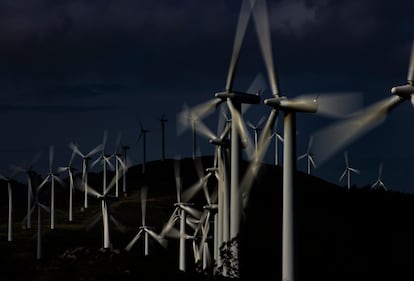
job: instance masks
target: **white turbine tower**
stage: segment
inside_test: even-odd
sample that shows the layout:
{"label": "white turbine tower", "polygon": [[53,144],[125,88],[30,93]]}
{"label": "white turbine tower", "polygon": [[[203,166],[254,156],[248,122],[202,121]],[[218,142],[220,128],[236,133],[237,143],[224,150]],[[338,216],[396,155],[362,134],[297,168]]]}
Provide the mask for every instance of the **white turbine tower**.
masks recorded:
{"label": "white turbine tower", "polygon": [[351,173],[361,174],[360,173],[360,171],[351,167],[350,168],[348,152],[346,150],[344,153],[345,162],[345,166],[346,165],[344,170],[339,179],[340,182],[344,178],[346,174],[347,176],[347,186],[349,190],[351,187]]}
{"label": "white turbine tower", "polygon": [[372,189],[376,190],[375,189],[379,190],[384,189],[382,190],[387,191],[387,189],[383,181],[382,180],[383,162],[380,162],[379,166],[378,177],[376,181],[371,185],[371,191]]}
{"label": "white turbine tower", "polygon": [[4,180],[7,184],[8,194],[8,240],[9,242],[13,241],[13,202],[12,185],[11,183],[13,179],[14,174],[10,176],[8,176],[0,175],[0,179]]}
{"label": "white turbine tower", "polygon": [[356,112],[346,119],[325,128],[319,131],[314,134],[315,147],[314,152],[318,157],[317,162],[318,165],[326,161],[334,154],[385,121],[388,115],[398,105],[406,101],[411,101],[413,104],[414,84],[414,42],[413,40],[411,50],[411,56],[409,64],[407,79],[407,84],[402,86],[398,86],[391,88],[392,96],[384,99],[362,110]]}
{"label": "white turbine tower", "polygon": [[311,136],[309,139],[307,150],[306,153],[303,154],[298,157],[298,160],[306,159],[307,163],[307,174],[311,175],[311,169],[316,167],[313,157],[312,149],[313,139]]}
{"label": "white turbine tower", "polygon": [[141,202],[141,225],[138,232],[125,248],[126,251],[130,251],[131,249],[139,239],[140,237],[144,236],[144,255],[147,256],[149,255],[149,236],[150,236],[165,248],[167,245],[167,240],[154,232],[154,228],[150,226],[146,225],[146,216],[147,194],[147,187],[143,187],[140,192]]}
{"label": "white turbine tower", "polygon": [[68,219],[71,223],[73,220],[73,202],[74,182],[74,171],[77,169],[73,167],[72,163],[75,156],[75,151],[72,151],[71,157],[67,166],[63,166],[58,168],[59,173],[67,172],[68,176],[69,184],[69,209]]}
{"label": "white turbine tower", "polygon": [[38,188],[41,189],[46,183],[50,182],[51,190],[50,194],[51,198],[51,209],[50,213],[51,215],[51,219],[50,228],[53,229],[55,228],[55,181],[56,181],[63,186],[64,184],[62,180],[53,172],[53,165],[54,151],[54,147],[52,144],[49,148],[49,171],[42,183],[40,184]]}
{"label": "white turbine tower", "polygon": [[87,153],[85,154],[80,151],[77,145],[70,143],[69,148],[82,158],[82,183],[84,187],[83,189],[84,191],[84,209],[88,208],[88,194],[87,190],[88,186],[88,175],[90,166],[89,163],[91,159],[92,156],[102,150],[102,144],[100,144]]}
{"label": "white turbine tower", "polygon": [[121,146],[122,152],[122,157],[121,159],[124,165],[125,169],[122,170],[122,174],[123,174],[122,178],[123,186],[123,192],[124,196],[127,196],[127,180],[126,176],[127,168],[128,166],[129,168],[130,162],[128,158],[127,153],[130,148],[130,146],[124,144]]}

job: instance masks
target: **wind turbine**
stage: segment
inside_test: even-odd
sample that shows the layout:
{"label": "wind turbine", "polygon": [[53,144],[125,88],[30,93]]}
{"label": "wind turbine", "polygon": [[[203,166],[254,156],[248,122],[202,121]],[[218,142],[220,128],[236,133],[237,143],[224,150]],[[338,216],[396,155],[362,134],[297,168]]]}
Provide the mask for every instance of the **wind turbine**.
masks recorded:
{"label": "wind turbine", "polygon": [[70,159],[70,160],[67,166],[59,167],[58,170],[61,173],[66,172],[68,173],[69,185],[69,221],[72,222],[73,220],[73,201],[74,181],[74,171],[77,170],[77,169],[72,166],[72,163],[74,158],[76,154],[73,150]]}
{"label": "wind turbine", "polygon": [[257,125],[253,125],[250,121],[247,121],[247,125],[252,129],[253,129],[254,133],[254,139],[255,151],[255,155],[257,155],[258,145],[259,132],[263,129],[259,126],[264,122],[265,118],[263,115],[256,124]]}
{"label": "wind turbine", "polygon": [[161,160],[164,161],[165,159],[165,123],[168,122],[168,119],[165,118],[165,114],[162,114],[162,115],[159,120],[161,124],[161,129],[162,137],[161,141],[162,149]]}
{"label": "wind turbine", "polygon": [[146,163],[146,135],[151,131],[143,127],[142,122],[140,122],[140,133],[138,137],[136,142],[138,143],[141,139],[142,137],[143,149],[143,156],[142,171],[143,175],[145,173]]}
{"label": "wind turbine", "polygon": [[[110,200],[114,200],[117,198],[114,196],[109,194],[110,190],[114,187],[116,179],[114,175],[109,185],[105,188],[104,186],[102,193],[97,192],[96,190],[89,186],[87,187],[87,191],[90,195],[94,196],[101,201],[101,213],[98,215],[96,217],[86,229],[89,230],[102,218],[103,228],[103,249],[107,249],[111,247],[110,234],[110,221],[122,231],[124,227],[110,214],[109,204],[110,206]],[[84,189],[84,184],[77,184],[74,186],[82,190]]]}
{"label": "wind turbine", "polygon": [[88,183],[89,163],[91,159],[92,156],[102,150],[102,144],[100,144],[87,153],[85,154],[80,151],[78,147],[78,146],[73,143],[69,143],[69,148],[82,158],[82,183],[84,187],[84,208],[87,209],[88,207],[88,190],[87,192],[88,187]]}
{"label": "wind turbine", "polygon": [[383,166],[383,162],[380,162],[379,167],[378,177],[376,181],[371,186],[371,190],[374,189],[381,189],[381,188],[385,191],[387,191],[387,189],[383,181],[382,180],[382,174]]}
{"label": "wind turbine", "polygon": [[50,209],[39,201],[39,193],[41,188],[40,185],[36,188],[36,190],[34,194],[34,202],[32,207],[30,210],[29,214],[27,214],[23,221],[27,221],[36,208],[37,210],[37,244],[36,257],[39,261],[42,257],[42,238],[41,217],[41,211],[42,209],[50,213]]}
{"label": "wind turbine", "polygon": [[[232,120],[231,133],[231,143],[230,150],[231,150],[230,171],[230,241],[235,241],[239,239],[240,226],[241,222],[242,199],[239,188],[240,179],[239,174],[242,150],[242,144],[248,146],[246,137],[247,133],[241,115],[241,108],[242,104],[259,104],[261,95],[241,92],[233,90],[233,84],[235,73],[239,58],[239,54],[250,16],[251,8],[250,0],[244,0],[242,4],[240,11],[235,38],[234,40],[233,51],[230,63],[225,87],[225,91],[216,93],[215,98],[192,109],[199,118],[203,118],[220,104],[226,102],[230,111]],[[234,277],[238,277],[238,269],[239,253],[235,244],[232,248],[232,253],[236,268]]]}
{"label": "wind turbine", "polygon": [[187,212],[195,218],[200,218],[201,214],[199,211],[191,207],[194,204],[185,202],[181,200],[182,180],[180,173],[180,160],[175,160],[174,165],[175,177],[176,185],[177,201],[174,205],[175,207],[173,212],[168,221],[163,228],[160,235],[161,237],[168,236],[170,232],[173,228],[174,224],[178,221],[180,222],[179,239],[180,239],[179,246],[179,270],[185,272],[186,270],[186,239],[189,237],[186,233],[186,228]]}
{"label": "wind turbine", "polygon": [[[129,161],[127,155],[128,150],[130,149],[130,146],[124,144],[121,146],[122,152],[122,159],[123,163],[127,168],[129,165]],[[127,194],[127,188],[126,175],[127,169],[123,169],[122,171],[123,175],[122,179],[123,183],[123,193],[125,197]]]}
{"label": "wind turbine", "polygon": [[[272,108],[269,118],[262,132],[262,143],[265,147],[259,151],[260,155],[255,157],[260,160],[268,143],[269,136],[278,112],[282,111],[284,115],[283,126],[284,124],[283,177],[283,193],[282,236],[282,280],[294,280],[294,230],[294,199],[293,197],[295,185],[294,181],[296,169],[296,112],[318,113],[333,116],[341,116],[341,113],[347,113],[350,108],[353,109],[355,104],[349,102],[349,96],[342,95],[330,96],[320,96],[317,98],[313,95],[300,97],[291,99],[280,95],[279,87],[277,85],[276,73],[273,64],[270,36],[269,22],[267,12],[266,2],[258,0],[254,4],[253,13],[257,34],[259,38],[259,42],[266,66],[270,82],[273,97],[264,100],[264,103]],[[258,169],[252,169],[252,173],[246,173],[247,181],[251,181],[248,177],[254,177]],[[251,184],[248,184],[243,187],[247,198]],[[257,165],[257,161],[253,161],[253,165]]]}
{"label": "wind turbine", "polygon": [[393,87],[391,89],[392,96],[375,103],[370,106],[351,115],[349,117],[334,124],[318,131],[314,134],[315,146],[314,152],[318,157],[317,165],[320,165],[327,160],[334,154],[385,121],[392,110],[400,104],[410,100],[413,104],[414,84],[414,42],[413,40],[411,50],[411,56],[409,64],[407,79],[407,84],[405,85]]}
{"label": "wind turbine", "polygon": [[349,190],[351,187],[351,173],[355,173],[360,174],[360,171],[351,167],[350,168],[349,162],[349,158],[348,153],[346,150],[344,153],[345,162],[346,166],[344,170],[339,179],[340,182],[347,174],[347,186]]}
{"label": "wind turbine", "polygon": [[[107,138],[107,132],[105,129],[103,137],[101,154],[91,165],[92,167],[96,165],[96,164],[100,162],[103,166],[102,171],[103,169],[103,193],[105,193],[107,186],[107,164],[111,169],[115,169],[110,161],[113,155],[109,155],[105,153],[105,149]],[[115,176],[115,183],[116,185],[118,180]],[[119,171],[116,171],[116,176],[118,172]]]}
{"label": "wind turbine", "polygon": [[278,121],[278,117],[277,115],[274,126],[274,131],[271,137],[274,137],[274,152],[275,150],[274,161],[275,165],[279,165],[279,142],[283,143],[284,140],[282,136],[278,130],[277,129]]}
{"label": "wind turbine", "polygon": [[13,241],[13,229],[12,225],[13,219],[13,203],[12,186],[11,182],[14,175],[13,173],[11,176],[8,176],[0,175],[0,179],[4,180],[7,184],[8,194],[8,240],[9,242]]}
{"label": "wind turbine", "polygon": [[166,246],[167,248],[167,240],[154,232],[154,228],[146,225],[146,214],[147,192],[147,187],[143,187],[140,192],[141,198],[141,225],[138,232],[125,248],[126,251],[130,251],[131,249],[139,239],[140,237],[144,236],[144,255],[147,256],[149,255],[149,236],[150,236],[165,248]]}
{"label": "wind turbine", "polygon": [[312,167],[316,168],[316,165],[313,158],[313,154],[311,150],[312,148],[313,137],[312,136],[309,138],[308,147],[306,153],[303,154],[298,157],[298,160],[306,159],[307,161],[307,174],[310,175]]}
{"label": "wind turbine", "polygon": [[31,207],[31,203],[33,199],[32,178],[34,174],[33,167],[40,157],[40,153],[39,153],[34,156],[34,157],[29,164],[25,166],[25,168],[20,167],[18,166],[14,166],[12,167],[16,173],[19,172],[23,172],[26,174],[27,186],[27,214],[26,225],[26,229],[30,229],[31,227],[31,212],[30,214]]}
{"label": "wind turbine", "polygon": [[51,213],[50,211],[51,217],[51,221],[50,228],[53,229],[55,228],[55,181],[56,181],[63,186],[64,184],[62,180],[53,172],[53,165],[54,151],[54,147],[52,144],[49,148],[49,171],[42,183],[40,184],[38,188],[41,189],[44,185],[50,181],[51,189]]}

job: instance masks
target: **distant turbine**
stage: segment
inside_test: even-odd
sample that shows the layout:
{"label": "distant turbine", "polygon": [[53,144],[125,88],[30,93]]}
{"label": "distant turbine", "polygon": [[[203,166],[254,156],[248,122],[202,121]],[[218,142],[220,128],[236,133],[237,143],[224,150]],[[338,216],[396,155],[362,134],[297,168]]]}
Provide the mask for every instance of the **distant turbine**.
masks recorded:
{"label": "distant turbine", "polygon": [[251,122],[247,121],[247,125],[251,128],[253,129],[254,133],[254,139],[255,153],[257,156],[258,146],[258,142],[259,132],[263,129],[260,126],[263,122],[265,119],[265,117],[263,115],[256,124],[257,125],[253,125]]}
{"label": "distant turbine", "polygon": [[161,160],[164,161],[165,159],[165,123],[169,120],[165,118],[165,114],[162,114],[162,115],[159,120],[161,124],[161,129],[162,137],[161,141],[162,149]]}
{"label": "distant turbine", "polygon": [[175,208],[172,214],[160,234],[161,237],[168,236],[170,232],[173,228],[174,224],[178,221],[180,222],[179,239],[180,239],[179,248],[179,270],[185,272],[186,270],[186,240],[188,236],[185,231],[186,227],[187,213],[198,219],[200,218],[201,214],[199,211],[191,207],[193,204],[185,202],[181,200],[182,180],[180,173],[180,160],[175,160],[175,164],[174,166],[176,185],[177,197],[177,201],[178,202],[174,203]]}
{"label": "distant turbine", "polygon": [[[130,146],[124,144],[124,145],[121,146],[122,152],[122,160],[125,167],[128,167],[129,165],[130,164],[127,156],[127,152],[130,148]],[[123,175],[122,179],[123,181],[123,193],[125,197],[127,194],[127,186],[126,175],[127,169],[123,169],[122,171]]]}
{"label": "distant turbine", "polygon": [[277,114],[274,126],[274,131],[272,135],[271,134],[271,139],[273,136],[274,140],[274,163],[275,165],[279,165],[279,141],[283,143],[284,140],[280,133],[280,132],[277,131],[278,117],[278,115]]}
{"label": "distant turbine", "polygon": [[360,174],[360,171],[351,167],[350,168],[349,161],[348,153],[346,150],[344,153],[345,162],[346,166],[340,178],[339,177],[339,181],[343,181],[342,180],[347,174],[347,186],[349,190],[351,187],[351,175],[352,171],[354,173]]}
{"label": "distant turbine", "polygon": [[10,176],[8,176],[0,175],[0,179],[4,180],[7,184],[8,194],[8,242],[13,241],[13,230],[12,226],[13,216],[13,204],[12,187],[11,182],[14,175],[14,174]]}
{"label": "distant turbine", "polygon": [[[105,153],[105,149],[107,138],[107,131],[105,130],[104,132],[102,146],[101,154],[93,163],[92,161],[91,167],[95,166],[97,163],[101,163],[103,167],[102,169],[103,173],[103,183],[102,181],[103,189],[103,193],[107,192],[106,191],[107,185],[107,164],[111,169],[115,169],[110,161],[113,155],[109,155]],[[115,176],[115,185],[117,182],[117,180]]]}
{"label": "distant turbine", "polygon": [[49,148],[49,171],[47,175],[43,181],[39,186],[38,189],[41,189],[44,185],[50,181],[51,189],[51,213],[50,211],[51,217],[51,221],[50,228],[53,229],[55,228],[55,181],[56,181],[63,186],[64,186],[64,184],[62,180],[53,172],[53,165],[54,151],[54,147],[52,144]]}
{"label": "distant turbine", "polygon": [[89,163],[90,159],[91,161],[91,156],[97,153],[102,150],[102,144],[100,144],[94,148],[88,153],[84,154],[79,150],[78,146],[70,142],[69,147],[69,148],[73,150],[76,154],[82,157],[82,183],[84,187],[83,189],[84,191],[84,209],[88,208],[88,191],[87,193],[88,183]]}
{"label": "distant turbine", "polygon": [[379,165],[378,180],[377,178],[376,182],[371,185],[371,190],[374,189],[379,189],[377,190],[384,189],[382,190],[387,191],[387,189],[383,181],[382,180],[382,173],[383,167],[383,163],[382,161]]}
{"label": "distant turbine", "polygon": [[147,192],[147,187],[143,187],[141,190],[140,194],[141,200],[141,207],[142,211],[141,212],[141,225],[138,232],[125,248],[126,251],[130,251],[131,249],[143,234],[144,236],[144,254],[145,256],[149,255],[149,236],[150,236],[154,239],[161,245],[165,248],[167,245],[167,240],[154,232],[154,228],[146,225],[146,214]]}
{"label": "distant turbine", "polygon": [[310,175],[311,173],[311,168],[314,167],[315,169],[316,165],[313,158],[313,154],[311,150],[312,148],[312,144],[313,140],[312,135],[309,139],[308,147],[306,153],[298,157],[298,160],[306,159],[307,161],[307,174]]}
{"label": "distant turbine", "polygon": [[46,210],[44,211],[50,212],[49,208],[43,204],[39,202],[39,194],[41,187],[39,187],[41,186],[37,187],[34,196],[34,203],[29,213],[24,219],[23,221],[27,221],[36,208],[37,210],[37,246],[36,257],[39,261],[42,257],[42,243],[41,216],[41,209]]}
{"label": "distant turbine", "polygon": [[142,123],[140,121],[140,133],[138,137],[136,142],[138,143],[141,139],[142,137],[142,143],[143,145],[142,150],[143,156],[142,171],[143,175],[145,173],[146,165],[146,135],[151,131],[143,127]]}
{"label": "distant turbine", "polygon": [[68,174],[69,184],[69,221],[72,222],[73,220],[73,201],[74,181],[74,174],[73,174],[76,169],[72,165],[73,160],[75,156],[75,151],[72,151],[71,157],[69,162],[67,166],[59,167],[58,170],[60,173],[65,172],[69,173]]}
{"label": "distant turbine", "polygon": [[[111,200],[115,200],[117,198],[114,196],[109,194],[110,190],[115,186],[115,182],[116,178],[113,177],[109,185],[104,189],[102,193],[99,193],[90,186],[87,188],[87,192],[91,195],[101,200],[101,213],[95,217],[95,218],[88,227],[87,230],[90,230],[102,217],[103,229],[103,249],[107,249],[111,247],[110,232],[110,220],[123,232],[124,228],[110,213],[109,205]],[[76,187],[82,190],[84,189],[84,185],[80,184],[75,184]]]}
{"label": "distant turbine", "polygon": [[34,173],[33,169],[33,165],[39,160],[40,154],[41,153],[37,153],[34,157],[31,162],[23,168],[18,166],[13,166],[13,168],[16,173],[19,172],[23,172],[26,174],[27,184],[27,213],[26,218],[27,216],[26,223],[26,228],[29,229],[31,228],[31,212],[30,214],[31,207],[31,203],[33,199],[32,178],[32,177]]}

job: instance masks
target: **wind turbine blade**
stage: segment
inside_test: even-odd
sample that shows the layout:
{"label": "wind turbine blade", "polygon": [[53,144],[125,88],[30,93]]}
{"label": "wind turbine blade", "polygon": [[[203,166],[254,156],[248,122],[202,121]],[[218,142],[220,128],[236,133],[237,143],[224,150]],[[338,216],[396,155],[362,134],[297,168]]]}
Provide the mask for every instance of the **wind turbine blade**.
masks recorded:
{"label": "wind turbine blade", "polygon": [[118,230],[124,233],[126,231],[126,227],[122,224],[116,219],[115,219],[111,214],[110,219],[114,224],[117,228]]}
{"label": "wind turbine blade", "polygon": [[316,167],[316,163],[314,161],[312,156],[309,156],[309,159],[311,163],[314,168]]}
{"label": "wind turbine blade", "polygon": [[99,157],[91,163],[91,167],[93,167],[98,163],[103,161],[104,160],[100,157]]}
{"label": "wind turbine blade", "polygon": [[405,100],[397,96],[393,96],[383,100],[365,109],[354,114],[348,118],[340,121],[313,134],[315,144],[313,149],[314,151],[314,155],[317,156],[317,165],[319,166],[330,158],[335,153],[358,138],[383,122],[391,110],[396,106]]}
{"label": "wind turbine blade", "polygon": [[126,251],[130,251],[131,249],[141,236],[141,235],[143,231],[141,228],[138,233],[135,236],[128,244],[125,248]]}
{"label": "wind turbine blade", "polygon": [[298,159],[299,160],[301,160],[305,158],[306,156],[307,158],[307,154],[303,154],[299,156]]}
{"label": "wind turbine blade", "polygon": [[180,207],[195,218],[200,219],[201,215],[201,214],[202,213],[194,208],[187,206],[182,206]]}
{"label": "wind turbine blade", "polygon": [[178,208],[175,208],[172,214],[167,222],[164,226],[161,232],[160,236],[162,237],[166,236],[164,235],[170,231],[170,230],[174,225],[177,220],[177,216]]}
{"label": "wind turbine blade", "polygon": [[349,168],[349,158],[348,153],[346,150],[344,153],[345,163],[347,168]]}
{"label": "wind turbine blade", "polygon": [[410,60],[409,68],[408,70],[407,81],[412,84],[414,81],[414,39],[412,43],[412,44]]}
{"label": "wind turbine blade", "polygon": [[267,9],[266,1],[254,1],[250,0],[250,4],[253,6],[254,5],[253,11],[253,15],[255,23],[256,31],[259,41],[261,50],[265,63],[271,87],[272,93],[273,95],[278,96],[279,94],[279,89],[277,84],[277,80],[275,68],[273,62],[272,47],[271,43],[270,28]]}
{"label": "wind turbine blade", "polygon": [[347,169],[345,169],[341,176],[340,175],[339,181],[343,181],[342,180],[346,174],[347,173]]}
{"label": "wind turbine blade", "polygon": [[358,174],[360,174],[360,171],[358,170],[353,168],[349,168],[349,170]]}
{"label": "wind turbine blade", "polygon": [[250,136],[246,128],[246,126],[240,114],[234,107],[231,100],[229,98],[227,101],[232,117],[232,124],[235,124],[240,135],[241,141],[246,150],[249,152],[248,155],[252,155],[253,149],[252,141]]}
{"label": "wind turbine blade", "polygon": [[38,202],[37,205],[41,208],[50,213],[50,208]]}
{"label": "wind turbine blade", "polygon": [[232,89],[232,86],[235,72],[239,57],[239,55],[242,44],[245,34],[250,16],[251,12],[250,5],[248,4],[248,0],[243,0],[239,16],[233,47],[232,57],[231,57],[226,84],[226,90]]}
{"label": "wind turbine blade", "polygon": [[[75,188],[79,190],[84,192],[85,190],[85,183],[83,183],[80,179],[76,179],[74,184]],[[87,192],[91,195],[96,197],[97,198],[101,197],[103,196],[91,187],[88,184],[87,188]]]}
{"label": "wind turbine blade", "polygon": [[78,146],[71,142],[70,144],[69,142],[69,147],[73,152],[81,157],[85,157],[84,156],[79,149]]}
{"label": "wind turbine blade", "polygon": [[87,225],[86,231],[90,231],[98,222],[102,217],[102,213],[100,213],[95,216],[95,217],[88,226]]}
{"label": "wind turbine blade", "polygon": [[383,178],[382,177],[383,163],[382,161],[379,166],[378,180],[379,179]]}
{"label": "wind turbine blade", "polygon": [[52,175],[53,179],[57,181],[61,186],[65,186],[65,183],[57,176],[53,174]]}
{"label": "wind turbine blade", "polygon": [[48,174],[38,187],[38,190],[40,190],[48,181],[50,177],[50,175]]}
{"label": "wind turbine blade", "polygon": [[65,172],[65,171],[69,170],[69,167],[58,167],[58,169],[57,169],[59,173]]}
{"label": "wind turbine blade", "polygon": [[205,183],[211,175],[210,173],[200,179],[186,190],[183,192],[182,197],[183,202],[187,202],[192,199],[199,190],[203,187]]}
{"label": "wind turbine blade", "polygon": [[202,160],[201,158],[197,158],[195,159],[194,160],[195,168],[199,179],[201,179],[205,176],[204,173],[204,169],[203,167]]}
{"label": "wind turbine blade", "polygon": [[168,243],[168,241],[150,229],[148,229],[146,230],[148,234],[152,237],[161,245],[165,248],[167,247]]}
{"label": "wind turbine blade", "polygon": [[108,194],[115,185],[118,180],[122,179],[123,176],[125,172],[122,167],[119,167],[118,170],[118,177],[116,176],[116,172],[115,174],[112,178],[109,184],[106,188],[105,193],[103,194],[104,196]]}
{"label": "wind turbine blade", "polygon": [[315,98],[317,102],[317,114],[328,117],[337,118],[341,118],[346,116],[356,111],[361,107],[362,103],[362,94],[360,93],[350,92],[352,93],[336,93],[312,94],[308,94],[302,95],[294,99],[312,102]]}
{"label": "wind turbine blade", "polygon": [[98,152],[99,152],[103,150],[103,146],[104,145],[100,144],[99,145],[92,149],[85,157],[90,157]]}
{"label": "wind turbine blade", "polygon": [[216,137],[216,135],[200,120],[198,119],[194,122],[196,122],[197,133],[199,133],[204,137],[208,139],[215,139]]}

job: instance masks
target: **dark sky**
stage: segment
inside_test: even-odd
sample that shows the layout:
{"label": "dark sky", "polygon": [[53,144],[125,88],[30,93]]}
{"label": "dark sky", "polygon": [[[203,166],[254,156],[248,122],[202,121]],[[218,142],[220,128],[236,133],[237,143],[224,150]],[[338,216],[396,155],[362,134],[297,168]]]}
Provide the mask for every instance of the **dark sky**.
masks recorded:
{"label": "dark sky", "polygon": [[[152,131],[148,135],[148,160],[160,159],[161,153],[161,132],[159,119],[164,112],[167,119],[167,157],[187,157],[191,155],[191,135],[189,130],[177,136],[176,116],[185,104],[192,106],[212,98],[214,93],[224,90],[241,1],[220,0],[204,1],[197,0],[167,1],[140,0],[38,1],[0,0],[0,117],[2,130],[0,172],[10,174],[10,164],[22,165],[40,151],[44,153],[35,166],[39,172],[44,173],[48,165],[48,146],[52,144],[56,147],[55,166],[65,165],[69,158],[68,144],[73,141],[79,144],[81,151],[89,151],[101,142],[104,130],[108,130],[107,152],[112,152],[117,134],[121,131],[123,135],[122,141],[133,146],[129,156],[134,164],[141,162],[141,144],[135,144],[140,131],[139,122]],[[279,76],[280,87],[283,95],[294,97],[306,93],[361,92],[365,106],[390,96],[391,87],[406,83],[411,44],[414,37],[414,1],[404,0],[383,1],[337,0],[313,1],[286,0],[282,1],[268,1],[274,60]],[[390,189],[412,192],[414,127],[410,121],[414,116],[413,107],[407,102],[395,109],[384,123],[347,147],[353,167],[361,171],[361,176],[354,176],[354,184],[365,185],[376,180],[379,162],[384,161],[383,181]],[[258,74],[267,77],[253,24],[251,20],[242,48],[234,88],[245,91]],[[335,120],[306,114],[298,114],[298,155],[306,150],[309,135]],[[316,175],[336,183],[344,167],[342,150],[315,170]],[[262,103],[251,107],[245,114],[246,119],[253,123],[269,113],[269,108]],[[212,154],[213,148],[205,139],[199,138],[201,154]],[[217,114],[213,114],[205,120],[212,130],[216,130]],[[268,88],[262,94],[263,98],[272,96]],[[304,162],[298,162],[298,169],[305,170]],[[271,161],[271,150],[265,161]]]}

